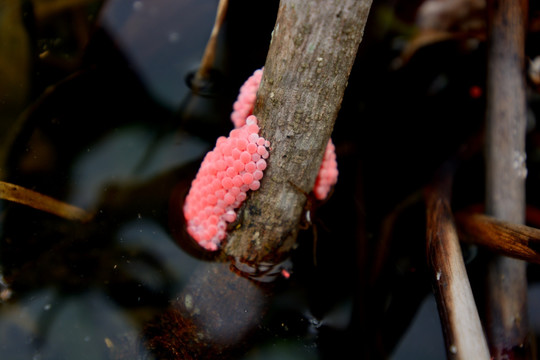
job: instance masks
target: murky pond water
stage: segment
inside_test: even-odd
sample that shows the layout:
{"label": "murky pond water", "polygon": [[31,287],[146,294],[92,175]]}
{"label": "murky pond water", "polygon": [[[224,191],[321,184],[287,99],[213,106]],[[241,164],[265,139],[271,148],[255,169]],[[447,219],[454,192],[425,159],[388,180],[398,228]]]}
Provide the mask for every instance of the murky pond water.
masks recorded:
{"label": "murky pond water", "polygon": [[[391,28],[394,20],[375,16],[389,10],[374,8],[334,133],[341,175],[332,197],[312,214],[314,226],[300,233],[297,247],[285,262],[264,264],[262,273],[249,277],[239,263],[220,261],[197,246],[185,231],[181,205],[203,157],[218,137],[232,129],[229,117],[239,86],[256,69],[263,66],[279,1],[231,1],[221,36],[211,83],[203,94],[191,92],[189,80],[197,69],[211,30],[218,1],[132,0],[0,1],[0,92],[0,179],[86,210],[86,219],[71,220],[15,202],[0,201],[0,359],[185,359],[189,358],[288,359],[342,358],[352,352],[359,358],[432,359],[445,356],[437,311],[431,299],[425,256],[425,211],[421,200],[406,202],[427,182],[439,164],[480,126],[483,115],[483,98],[470,98],[470,86],[482,85],[482,47],[459,52],[453,44],[440,44],[419,53],[415,60],[397,71],[391,65],[399,52],[400,28]],[[456,203],[463,207],[482,200],[482,177],[476,157],[458,177]],[[538,291],[533,287],[530,300],[532,329],[538,334]],[[538,178],[538,143],[532,142],[528,180]],[[531,287],[538,281],[538,268],[530,266]],[[397,215],[389,235],[388,219]],[[530,114],[539,110],[536,98]],[[472,269],[476,267],[474,254],[469,263]]]}

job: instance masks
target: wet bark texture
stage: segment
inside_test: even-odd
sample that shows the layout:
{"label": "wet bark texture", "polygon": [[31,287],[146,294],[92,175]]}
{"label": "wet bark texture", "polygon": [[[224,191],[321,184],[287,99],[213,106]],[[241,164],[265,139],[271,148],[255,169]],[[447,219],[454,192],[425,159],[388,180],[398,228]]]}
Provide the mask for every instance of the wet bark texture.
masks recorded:
{"label": "wet bark texture", "polygon": [[249,198],[239,216],[239,228],[230,233],[225,251],[228,255],[247,263],[257,263],[264,259],[286,253],[294,246],[299,225],[306,201],[306,194],[312,190],[343,96],[362,36],[372,0],[350,0],[338,1],[316,0],[282,0],[280,5],[254,113],[259,120],[262,135],[272,143],[267,169],[260,189]]}
{"label": "wet bark texture", "polygon": [[[526,175],[525,154],[526,104],[524,77],[524,52],[525,22],[527,11],[527,1],[491,0],[488,4],[488,49],[486,163],[486,213],[499,219],[519,224],[524,222],[525,212],[525,179]],[[489,302],[486,315],[488,339],[492,355],[494,359],[513,358],[527,358],[527,286],[524,262],[504,257],[494,256],[487,268],[487,287],[486,298]]]}

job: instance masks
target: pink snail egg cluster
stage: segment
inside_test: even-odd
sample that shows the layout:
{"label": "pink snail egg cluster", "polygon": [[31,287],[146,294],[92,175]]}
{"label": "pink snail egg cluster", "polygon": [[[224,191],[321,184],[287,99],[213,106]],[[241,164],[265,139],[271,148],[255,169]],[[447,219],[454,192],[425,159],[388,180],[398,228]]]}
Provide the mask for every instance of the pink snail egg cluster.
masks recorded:
{"label": "pink snail egg cluster", "polygon": [[[255,71],[246,81],[242,86],[238,97],[236,101],[233,105],[234,110],[231,115],[231,119],[236,127],[243,126],[247,117],[252,114],[256,99],[256,95],[261,82],[263,72],[263,68]],[[330,139],[326,148],[325,154],[315,183],[314,190],[315,197],[319,200],[324,200],[328,195],[332,186],[337,183],[338,173],[335,149],[334,145]]]}
{"label": "pink snail egg cluster", "polygon": [[[230,132],[229,137],[221,137],[217,140],[215,148],[206,155],[196,176],[184,204],[184,214],[187,224],[187,231],[201,246],[208,250],[217,250],[221,242],[226,236],[227,224],[236,221],[236,210],[246,198],[248,190],[257,190],[260,186],[260,181],[267,165],[265,160],[269,157],[268,150],[271,144],[259,135],[259,129],[256,117],[252,115],[256,99],[257,92],[260,85],[263,73],[263,68],[254,72],[241,87],[238,98],[233,105],[233,111],[230,118],[236,128]],[[326,198],[332,186],[336,184],[338,175],[335,147],[330,138],[327,145],[322,163],[313,190],[316,198],[322,201]]]}
{"label": "pink snail egg cluster", "polygon": [[192,183],[184,204],[184,215],[187,222],[187,231],[201,246],[208,250],[217,250],[218,246],[226,236],[227,223],[235,222],[236,216],[235,209],[239,208],[247,196],[247,191],[259,189],[263,173],[267,165],[265,160],[269,155],[268,149],[271,143],[259,136],[259,128],[256,117],[252,115],[246,119],[245,125],[232,130],[228,137],[218,137],[215,148],[206,155],[196,176]]}
{"label": "pink snail egg cluster", "polygon": [[331,139],[329,139],[325,152],[324,156],[314,187],[313,191],[315,196],[318,200],[324,200],[328,195],[330,191],[331,187],[337,183],[338,175],[338,171],[335,151],[335,147]]}
{"label": "pink snail egg cluster", "polygon": [[233,111],[231,115],[231,119],[236,128],[240,127],[244,125],[248,116],[252,114],[256,100],[256,96],[263,74],[263,69],[258,69],[250,76],[240,88],[239,95],[233,106]]}

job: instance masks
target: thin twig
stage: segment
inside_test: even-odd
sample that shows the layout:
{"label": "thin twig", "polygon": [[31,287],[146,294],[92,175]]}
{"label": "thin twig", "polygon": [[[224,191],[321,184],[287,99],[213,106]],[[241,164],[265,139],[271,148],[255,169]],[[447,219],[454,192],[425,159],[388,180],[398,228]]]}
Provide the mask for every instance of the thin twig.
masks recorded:
{"label": "thin twig", "polygon": [[432,273],[432,281],[435,295],[444,332],[447,354],[448,359],[490,359],[489,352],[465,267],[459,242],[450,206],[450,195],[452,171],[445,167],[432,187],[428,187],[426,191],[427,215],[427,257]]}
{"label": "thin twig", "polygon": [[460,235],[460,240],[484,247],[497,254],[522,260],[533,263],[540,264],[540,229],[533,228],[529,226],[502,221],[490,216],[476,213],[462,213],[454,214]]}
{"label": "thin twig", "polygon": [[85,221],[89,220],[91,215],[81,208],[71,205],[50,197],[14,184],[0,181],[0,199],[11,201],[53,214],[66,219],[71,220]]}
{"label": "thin twig", "polygon": [[204,82],[204,80],[207,80],[215,60],[217,43],[218,35],[224,21],[228,6],[228,0],[220,0],[218,6],[215,22],[203,56],[201,62],[200,66],[196,74],[193,82],[194,86],[197,86]]}

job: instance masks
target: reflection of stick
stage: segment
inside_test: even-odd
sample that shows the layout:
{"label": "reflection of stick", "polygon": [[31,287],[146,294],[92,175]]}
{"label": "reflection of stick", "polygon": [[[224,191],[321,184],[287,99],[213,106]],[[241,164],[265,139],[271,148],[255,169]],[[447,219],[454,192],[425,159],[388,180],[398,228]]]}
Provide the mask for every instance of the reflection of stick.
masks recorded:
{"label": "reflection of stick", "polygon": [[89,220],[90,216],[85,210],[65,203],[50,197],[20,186],[0,181],[0,199],[11,201],[53,214],[66,219],[71,220],[85,221]]}
{"label": "reflection of stick", "polygon": [[[501,220],[519,224],[524,222],[525,212],[525,178],[526,174],[525,159],[526,103],[524,76],[524,55],[525,23],[527,16],[527,3],[523,0],[488,1],[488,45],[486,103],[487,122],[486,131],[486,213]],[[529,351],[527,308],[527,293],[526,266],[524,262],[494,255],[487,266],[486,307],[486,329],[491,352],[494,359],[511,358],[526,358],[521,356]]]}
{"label": "reflection of stick", "polygon": [[427,257],[432,273],[433,288],[437,302],[444,334],[448,359],[489,359],[490,355],[488,349],[463,260],[458,238],[449,203],[452,173],[446,172],[440,175],[446,177],[436,182],[433,188],[429,188],[426,192],[427,212]]}
{"label": "reflection of stick", "polygon": [[209,77],[209,72],[213,65],[215,59],[218,35],[221,27],[225,18],[226,13],[228,5],[228,0],[219,0],[218,8],[214,25],[202,59],[201,64],[195,76],[194,83],[193,81],[194,86],[198,86],[199,83]]}

